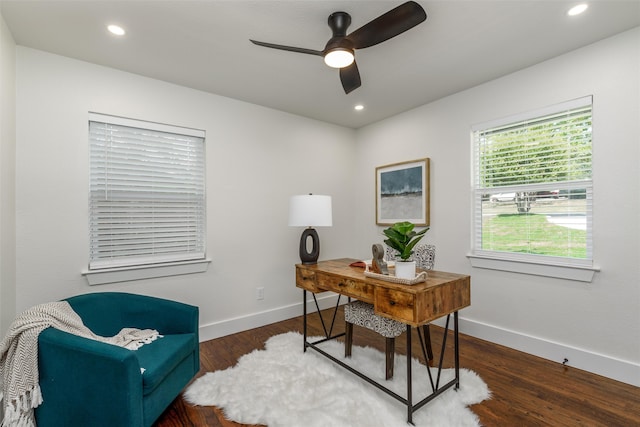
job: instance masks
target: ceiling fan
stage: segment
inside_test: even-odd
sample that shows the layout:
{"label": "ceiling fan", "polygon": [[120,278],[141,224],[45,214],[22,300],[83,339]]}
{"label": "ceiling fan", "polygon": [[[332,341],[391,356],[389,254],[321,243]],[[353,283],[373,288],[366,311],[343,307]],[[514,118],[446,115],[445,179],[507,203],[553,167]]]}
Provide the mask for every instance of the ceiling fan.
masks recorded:
{"label": "ceiling fan", "polygon": [[346,31],[351,22],[351,16],[345,12],[333,12],[328,19],[328,24],[333,34],[322,51],[281,45],[250,40],[254,44],[265,47],[312,55],[323,56],[326,64],[334,68],[339,68],[341,82],[345,92],[347,94],[361,86],[360,74],[353,54],[356,49],[361,49],[373,46],[399,35],[426,20],[427,16],[423,8],[417,3],[413,1],[408,1],[373,20],[347,35]]}

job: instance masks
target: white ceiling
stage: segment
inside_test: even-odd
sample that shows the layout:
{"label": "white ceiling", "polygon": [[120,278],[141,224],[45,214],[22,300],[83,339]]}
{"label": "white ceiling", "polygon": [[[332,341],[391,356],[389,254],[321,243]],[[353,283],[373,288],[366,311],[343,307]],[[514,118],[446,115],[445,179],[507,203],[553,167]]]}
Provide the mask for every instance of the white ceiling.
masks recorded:
{"label": "white ceiling", "polygon": [[[379,45],[356,51],[356,57],[363,85],[348,95],[343,92],[337,71],[324,65],[321,57],[269,49],[251,44],[248,39],[321,50],[331,35],[326,19],[333,11],[346,11],[353,17],[349,33],[404,1],[374,1],[262,0],[256,1],[172,0],[64,1],[0,0],[0,10],[17,44],[66,56],[348,127],[357,128],[507,74],[640,25],[640,0],[591,0],[589,9],[578,17],[568,17],[565,12],[579,0],[460,0],[420,1],[428,16],[427,21],[399,36]],[[105,25],[116,22],[127,30],[127,36],[117,38],[106,32]],[[366,108],[358,113],[352,109],[361,102]]]}

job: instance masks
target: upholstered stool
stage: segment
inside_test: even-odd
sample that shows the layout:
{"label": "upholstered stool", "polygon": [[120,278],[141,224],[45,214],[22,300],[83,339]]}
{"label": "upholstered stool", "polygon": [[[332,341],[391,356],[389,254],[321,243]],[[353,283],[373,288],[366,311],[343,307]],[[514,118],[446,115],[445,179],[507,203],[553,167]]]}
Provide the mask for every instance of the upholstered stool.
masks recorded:
{"label": "upholstered stool", "polygon": [[[395,338],[406,330],[406,324],[375,314],[373,305],[360,301],[355,301],[345,305],[344,309],[345,321],[345,357],[351,357],[354,324],[371,330],[386,338],[385,349],[385,376],[387,380],[393,378],[393,370],[395,350]],[[432,270],[435,260],[435,245],[416,245],[411,260],[416,260],[416,267],[428,270]],[[433,353],[431,345],[429,324],[423,326],[423,330],[428,359],[433,361]],[[386,260],[397,260],[397,252],[387,246],[386,253]]]}
{"label": "upholstered stool", "polygon": [[375,314],[372,304],[361,302],[363,301],[355,301],[346,305],[345,306],[346,335],[345,336],[345,357],[350,357],[352,348],[353,324],[361,326],[374,331],[386,338],[385,354],[386,356],[386,379],[393,378],[393,371],[395,348],[395,338],[403,333],[406,329],[406,325],[400,322],[384,317]]}

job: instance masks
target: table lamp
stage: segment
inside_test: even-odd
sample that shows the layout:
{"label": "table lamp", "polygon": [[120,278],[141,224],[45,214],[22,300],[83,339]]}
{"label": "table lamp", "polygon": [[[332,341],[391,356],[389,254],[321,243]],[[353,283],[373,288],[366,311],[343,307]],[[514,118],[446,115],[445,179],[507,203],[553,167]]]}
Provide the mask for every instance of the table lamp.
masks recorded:
{"label": "table lamp", "polygon": [[[289,207],[289,226],[301,226],[306,227],[301,236],[299,251],[300,257],[302,264],[316,264],[319,256],[320,248],[318,235],[316,231],[313,227],[324,226],[332,226],[332,209],[331,196],[307,194],[309,195],[296,195],[291,197]],[[312,239],[312,246],[311,251],[308,251],[307,244],[308,237]]]}

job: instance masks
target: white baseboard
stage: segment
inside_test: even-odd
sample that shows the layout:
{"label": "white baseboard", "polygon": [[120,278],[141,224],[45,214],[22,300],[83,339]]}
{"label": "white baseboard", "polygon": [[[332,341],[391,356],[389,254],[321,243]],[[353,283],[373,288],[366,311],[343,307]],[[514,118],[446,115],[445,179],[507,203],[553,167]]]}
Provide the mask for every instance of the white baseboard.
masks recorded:
{"label": "white baseboard", "polygon": [[[460,315],[459,322],[460,332],[469,335],[546,359],[560,363],[567,359],[566,365],[610,378],[619,381],[640,387],[640,364],[623,360],[531,336],[464,318]],[[224,320],[200,326],[200,340],[205,341],[240,332],[302,315],[302,302],[269,310]],[[316,298],[321,309],[334,307],[337,301],[337,296],[332,294]],[[311,298],[308,303],[309,312],[315,311],[315,306]],[[440,326],[444,326],[444,321],[440,319],[434,323]]]}
{"label": "white baseboard", "polygon": [[460,332],[478,338],[495,343],[546,359],[560,363],[567,359],[566,365],[593,373],[625,383],[640,387],[640,364],[622,360],[608,356],[527,335],[460,317],[459,322]]}
{"label": "white baseboard", "polygon": [[[224,320],[200,326],[199,331],[201,342],[244,331],[299,316],[303,314],[302,302],[248,315]],[[327,309],[335,306],[337,302],[337,295],[333,294],[326,294],[328,295],[316,296],[320,309]],[[310,293],[308,293],[308,303],[307,305],[309,312],[315,312],[316,308]],[[342,298],[342,302],[346,302],[346,298]]]}

